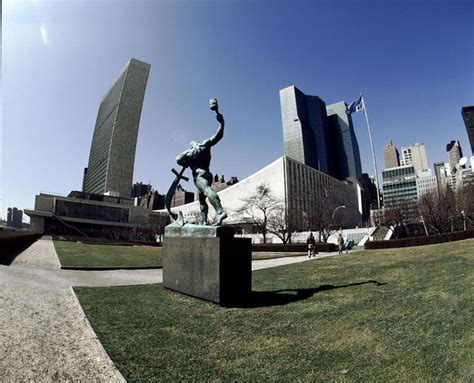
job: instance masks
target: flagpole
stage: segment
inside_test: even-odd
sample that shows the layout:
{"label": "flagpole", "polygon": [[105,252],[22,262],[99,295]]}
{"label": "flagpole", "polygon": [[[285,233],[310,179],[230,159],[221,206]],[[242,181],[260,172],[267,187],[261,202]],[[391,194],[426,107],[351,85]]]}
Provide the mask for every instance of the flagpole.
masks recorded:
{"label": "flagpole", "polygon": [[377,204],[379,211],[378,213],[380,214],[380,208],[381,210],[380,201],[380,193],[379,188],[377,166],[376,159],[373,142],[371,131],[368,118],[367,111],[367,110],[364,97],[362,95],[363,107],[364,105],[364,110],[369,137],[371,147],[372,155],[373,162],[375,175],[374,174],[377,191]]}

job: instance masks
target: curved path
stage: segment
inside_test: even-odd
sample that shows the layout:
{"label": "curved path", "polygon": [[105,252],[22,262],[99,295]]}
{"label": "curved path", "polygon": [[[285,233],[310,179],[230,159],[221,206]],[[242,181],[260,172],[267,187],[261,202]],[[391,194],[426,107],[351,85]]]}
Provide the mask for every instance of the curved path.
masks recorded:
{"label": "curved path", "polygon": [[[69,270],[62,270],[51,238],[44,237],[32,245],[17,257],[10,266],[0,265],[0,376],[2,381],[74,381],[121,382],[123,378],[113,365],[90,327],[70,286],[111,286],[162,283],[162,269],[146,270],[81,271]],[[251,262],[253,270],[310,260],[305,256],[299,256],[255,261]],[[321,258],[335,253],[317,256]]]}

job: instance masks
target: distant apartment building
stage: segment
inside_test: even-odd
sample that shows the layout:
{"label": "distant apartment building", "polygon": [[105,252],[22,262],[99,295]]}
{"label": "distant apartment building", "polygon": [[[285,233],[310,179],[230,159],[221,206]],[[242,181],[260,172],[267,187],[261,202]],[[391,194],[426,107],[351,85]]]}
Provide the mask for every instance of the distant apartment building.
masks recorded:
{"label": "distant apartment building", "polygon": [[474,154],[474,106],[466,106],[462,108],[462,118],[463,118],[470,144],[471,148],[471,152],[473,156]]}
{"label": "distant apartment building", "polygon": [[123,69],[118,78],[104,97],[99,108],[90,151],[88,166],[84,171],[83,192],[98,194],[106,194],[128,198],[131,194],[134,163],[139,124],[144,96],[150,68],[148,64],[132,58]]}
{"label": "distant apartment building", "polygon": [[458,140],[453,140],[446,146],[446,150],[448,158],[448,162],[452,173],[456,173],[455,172],[458,166],[460,160],[463,156],[462,151],[460,144]]}
{"label": "distant apartment building", "polygon": [[399,155],[399,153],[395,145],[394,146],[391,140],[386,140],[385,145],[383,149],[384,164],[384,168],[387,169],[396,167],[400,166]]}
{"label": "distant apartment building", "polygon": [[235,176],[231,177],[227,182],[223,174],[219,179],[219,176],[216,174],[213,179],[213,184],[212,182],[211,188],[216,192],[218,192],[227,188],[228,187],[233,185],[240,181]]}
{"label": "distant apartment building", "polygon": [[180,185],[178,185],[172,199],[171,203],[171,207],[176,207],[181,206],[185,204],[190,203],[194,201],[194,193],[192,192],[187,191]]}
{"label": "distant apartment building", "polygon": [[417,172],[417,185],[418,197],[420,197],[424,194],[428,192],[432,193],[438,191],[438,185],[437,176],[432,174],[431,169],[425,171]]}
{"label": "distant apartment building", "polygon": [[306,95],[294,86],[290,86],[280,91],[280,98],[284,145],[284,153],[287,157],[341,180],[351,177],[356,179],[360,178],[362,172],[358,142],[355,135],[351,115],[346,113],[347,104],[343,101],[327,106],[323,100],[317,96]]}
{"label": "distant apartment building", "polygon": [[12,207],[14,208],[8,208],[7,211],[7,226],[9,227],[21,229],[23,226],[23,211],[18,209],[17,207]]}
{"label": "distant apartment building", "polygon": [[456,174],[459,169],[465,167],[459,163],[463,156],[462,151],[460,144],[458,140],[452,140],[448,145],[447,143],[446,149],[448,160],[448,169],[446,170],[448,174],[448,185],[454,190],[456,187]]}
{"label": "distant apartment building", "polygon": [[413,165],[416,172],[423,172],[429,169],[426,151],[424,144],[416,143],[416,144],[401,148],[402,154],[401,162],[401,166],[406,166]]}

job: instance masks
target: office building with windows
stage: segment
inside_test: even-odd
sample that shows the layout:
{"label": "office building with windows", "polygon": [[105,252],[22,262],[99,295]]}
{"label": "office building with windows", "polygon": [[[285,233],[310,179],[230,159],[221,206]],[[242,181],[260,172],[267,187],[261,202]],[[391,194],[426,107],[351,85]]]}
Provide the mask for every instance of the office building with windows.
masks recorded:
{"label": "office building with windows", "polygon": [[416,144],[401,148],[402,153],[401,166],[406,166],[413,165],[417,173],[424,172],[429,169],[425,146],[421,143],[416,143]]}
{"label": "office building with windows", "polygon": [[88,166],[84,171],[83,192],[98,194],[108,194],[123,197],[131,197],[133,172],[138,131],[143,101],[151,65],[132,58],[123,69],[118,78],[106,94],[100,105],[98,113],[91,146]]}
{"label": "office building with windows", "polygon": [[383,185],[384,205],[386,209],[394,208],[395,207],[405,205],[415,212],[418,197],[416,172],[413,165],[408,166],[402,166],[386,169],[382,171]]}

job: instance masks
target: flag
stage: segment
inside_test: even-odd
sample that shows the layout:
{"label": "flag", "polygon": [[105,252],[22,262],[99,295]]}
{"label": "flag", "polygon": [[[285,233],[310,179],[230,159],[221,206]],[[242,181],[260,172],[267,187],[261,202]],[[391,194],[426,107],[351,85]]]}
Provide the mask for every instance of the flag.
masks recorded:
{"label": "flag", "polygon": [[355,112],[358,112],[364,110],[364,100],[362,94],[357,101],[353,101],[347,108],[347,114],[351,114]]}

